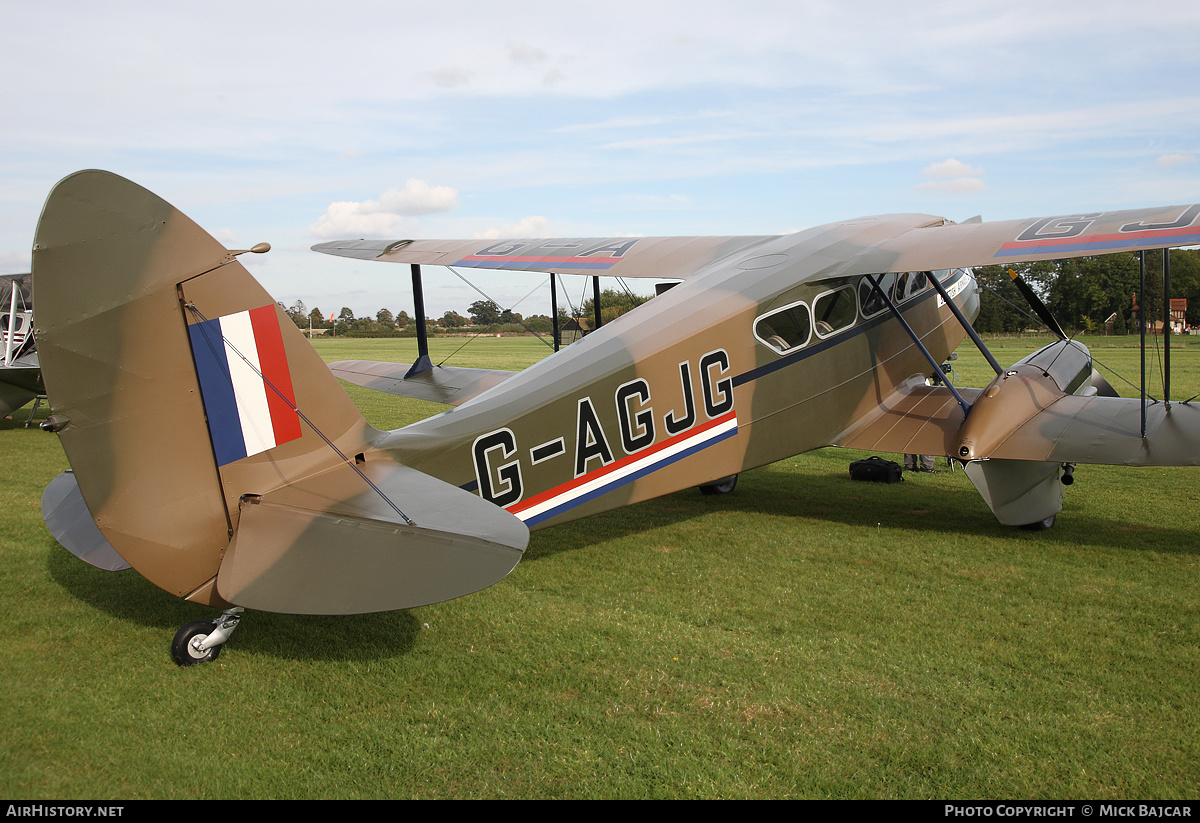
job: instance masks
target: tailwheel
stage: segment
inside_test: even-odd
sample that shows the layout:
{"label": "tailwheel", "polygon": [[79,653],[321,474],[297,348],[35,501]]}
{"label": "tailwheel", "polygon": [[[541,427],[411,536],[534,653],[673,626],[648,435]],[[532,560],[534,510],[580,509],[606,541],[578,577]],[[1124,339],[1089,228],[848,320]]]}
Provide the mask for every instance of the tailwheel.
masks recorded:
{"label": "tailwheel", "polygon": [[241,608],[233,608],[225,612],[215,621],[202,620],[189,622],[180,628],[172,641],[171,652],[174,662],[180,666],[189,666],[214,660],[218,657],[225,643],[240,621]]}
{"label": "tailwheel", "polygon": [[178,666],[187,666],[210,661],[216,659],[220,653],[222,646],[218,645],[208,648],[203,645],[216,626],[212,621],[200,620],[190,622],[181,627],[173,639],[171,649],[172,658]]}
{"label": "tailwheel", "polygon": [[737,484],[738,475],[734,474],[717,480],[711,483],[698,486],[700,490],[705,495],[727,494],[733,492]]}

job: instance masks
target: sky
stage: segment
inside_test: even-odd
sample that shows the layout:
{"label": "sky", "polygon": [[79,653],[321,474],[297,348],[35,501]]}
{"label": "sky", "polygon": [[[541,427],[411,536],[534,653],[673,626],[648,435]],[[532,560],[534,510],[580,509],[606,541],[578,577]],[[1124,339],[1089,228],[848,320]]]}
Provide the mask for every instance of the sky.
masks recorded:
{"label": "sky", "polygon": [[[269,241],[272,252],[240,258],[277,300],[329,313],[348,306],[359,316],[413,309],[408,267],[331,257],[309,251],[313,243],[346,238],[470,238],[776,234],[863,215],[907,212],[995,220],[1197,202],[1200,189],[1200,3],[1178,1],[949,2],[652,0],[604,2],[271,2],[211,0],[203,4],[1,0],[0,273],[28,271],[35,221],[54,183],[78,169],[102,168],[124,176],[166,198],[231,249]],[[525,314],[549,313],[545,276],[463,269],[459,272],[501,305]],[[444,268],[425,269],[426,314],[466,310],[481,294]],[[569,300],[578,303],[585,283],[575,277]]]}

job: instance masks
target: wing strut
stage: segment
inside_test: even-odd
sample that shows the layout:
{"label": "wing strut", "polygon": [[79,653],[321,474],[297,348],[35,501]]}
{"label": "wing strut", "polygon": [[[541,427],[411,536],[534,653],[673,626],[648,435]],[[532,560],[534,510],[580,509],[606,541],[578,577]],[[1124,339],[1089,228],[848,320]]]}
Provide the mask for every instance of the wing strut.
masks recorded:
{"label": "wing strut", "polygon": [[550,272],[551,301],[551,310],[553,349],[557,353],[560,349],[560,331],[558,323],[556,276],[554,272]]}
{"label": "wing strut", "polygon": [[1140,356],[1140,382],[1141,416],[1140,420],[1141,430],[1141,436],[1144,442],[1146,435],[1146,310],[1146,287],[1145,250],[1140,250],[1139,255],[1140,283],[1139,306]]}
{"label": "wing strut", "polygon": [[[1164,248],[1162,264],[1163,338],[1163,359],[1161,365],[1163,384],[1163,401],[1168,410],[1170,406],[1170,361],[1171,309],[1169,249]],[[1141,366],[1142,438],[1146,437],[1146,417],[1145,410],[1147,394],[1146,389],[1146,305],[1149,296],[1147,293],[1145,251],[1141,250],[1139,256],[1140,292],[1138,298],[1138,318],[1140,329]]]}
{"label": "wing strut", "polygon": [[958,306],[932,271],[924,271],[928,282],[934,287],[950,309],[962,327],[969,336],[998,376],[1003,370]]}
{"label": "wing strut", "polygon": [[[971,407],[954,386],[946,380],[940,363],[932,355],[886,293],[880,288],[879,284],[883,277],[881,273],[877,278],[871,275],[866,275],[867,280],[871,283],[874,292],[879,295],[932,367],[932,372],[950,391],[959,405],[965,419],[970,411]],[[953,301],[949,299],[948,303],[953,306]]]}
{"label": "wing strut", "polygon": [[417,329],[418,357],[405,375],[405,380],[432,369],[432,363],[429,355],[425,312],[420,264],[411,264],[412,279]]}
{"label": "wing strut", "polygon": [[592,278],[593,286],[594,317],[595,323],[595,329],[599,329],[601,325],[601,293],[600,289],[599,276],[594,275]]}
{"label": "wing strut", "polygon": [[16,281],[14,281],[11,295],[9,311],[9,324],[6,337],[3,363],[4,367],[10,365],[12,358],[13,345],[16,333],[16,319],[17,295],[18,289]]}
{"label": "wing strut", "polygon": [[1163,251],[1163,277],[1164,359],[1164,402],[1169,409],[1170,401],[1170,338],[1172,331],[1171,298],[1170,287],[1170,267],[1169,263],[1170,249],[1166,247]]}

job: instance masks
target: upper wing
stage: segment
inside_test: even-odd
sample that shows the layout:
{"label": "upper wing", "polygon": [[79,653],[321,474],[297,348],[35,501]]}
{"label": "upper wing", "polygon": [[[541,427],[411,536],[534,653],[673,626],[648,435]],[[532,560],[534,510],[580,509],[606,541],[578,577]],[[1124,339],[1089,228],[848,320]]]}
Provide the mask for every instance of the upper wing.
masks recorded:
{"label": "upper wing", "polygon": [[400,263],[591,275],[601,274],[632,278],[684,279],[707,264],[772,239],[768,236],[725,237],[629,237],[502,240],[404,240],[384,241],[356,240],[321,243],[311,247],[315,251],[340,256]]}
{"label": "upper wing", "polygon": [[[903,272],[1014,263],[1200,244],[1200,204],[980,223],[953,224],[934,221],[923,227],[910,229],[862,250],[846,249],[847,256],[856,256],[855,270],[866,272]],[[354,258],[404,263],[574,274],[683,279],[709,264],[776,239],[771,236],[731,236],[723,237],[628,237],[501,240],[451,240],[337,241],[313,245],[315,251]]]}
{"label": "upper wing", "polygon": [[1200,244],[1200,204],[1195,204],[984,223],[951,224],[912,229],[876,245],[866,253],[867,268],[874,271],[917,271],[988,265],[996,265]]}

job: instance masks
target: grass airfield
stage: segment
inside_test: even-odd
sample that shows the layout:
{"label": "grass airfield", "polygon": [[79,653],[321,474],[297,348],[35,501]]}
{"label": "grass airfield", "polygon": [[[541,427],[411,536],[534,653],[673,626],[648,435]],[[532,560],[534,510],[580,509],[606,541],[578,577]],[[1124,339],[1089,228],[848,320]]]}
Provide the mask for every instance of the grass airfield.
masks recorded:
{"label": "grass airfield", "polygon": [[[213,614],[160,591],[132,571],[108,574],[81,563],[57,546],[41,522],[39,503],[45,484],[68,465],[55,436],[22,427],[28,408],[0,424],[0,452],[8,469],[0,493],[0,585],[5,609],[0,659],[0,794],[12,798],[711,798],[1195,798],[1200,780],[1200,533],[1197,470],[1080,467],[1055,528],[1036,534],[999,526],[962,472],[914,476],[893,486],[849,482],[845,467],[862,453],[827,448],[744,474],[733,495],[709,498],[691,490],[535,534],[524,559],[504,582],[472,596],[411,611],[338,618],[249,613],[215,663],[180,670],[169,659],[169,641],[180,624]],[[545,346],[529,338],[478,338],[449,362],[466,366],[519,368],[544,356]],[[390,429],[443,408],[349,387],[370,422]],[[412,340],[317,340],[322,357],[411,361]],[[1136,337],[1088,340],[1097,358],[1137,381]],[[1173,350],[1174,398],[1200,393],[1200,345]],[[967,343],[956,366],[964,385],[984,385],[990,372]],[[1045,341],[1005,339],[992,349],[1005,366]],[[435,363],[465,341],[432,340]]]}

